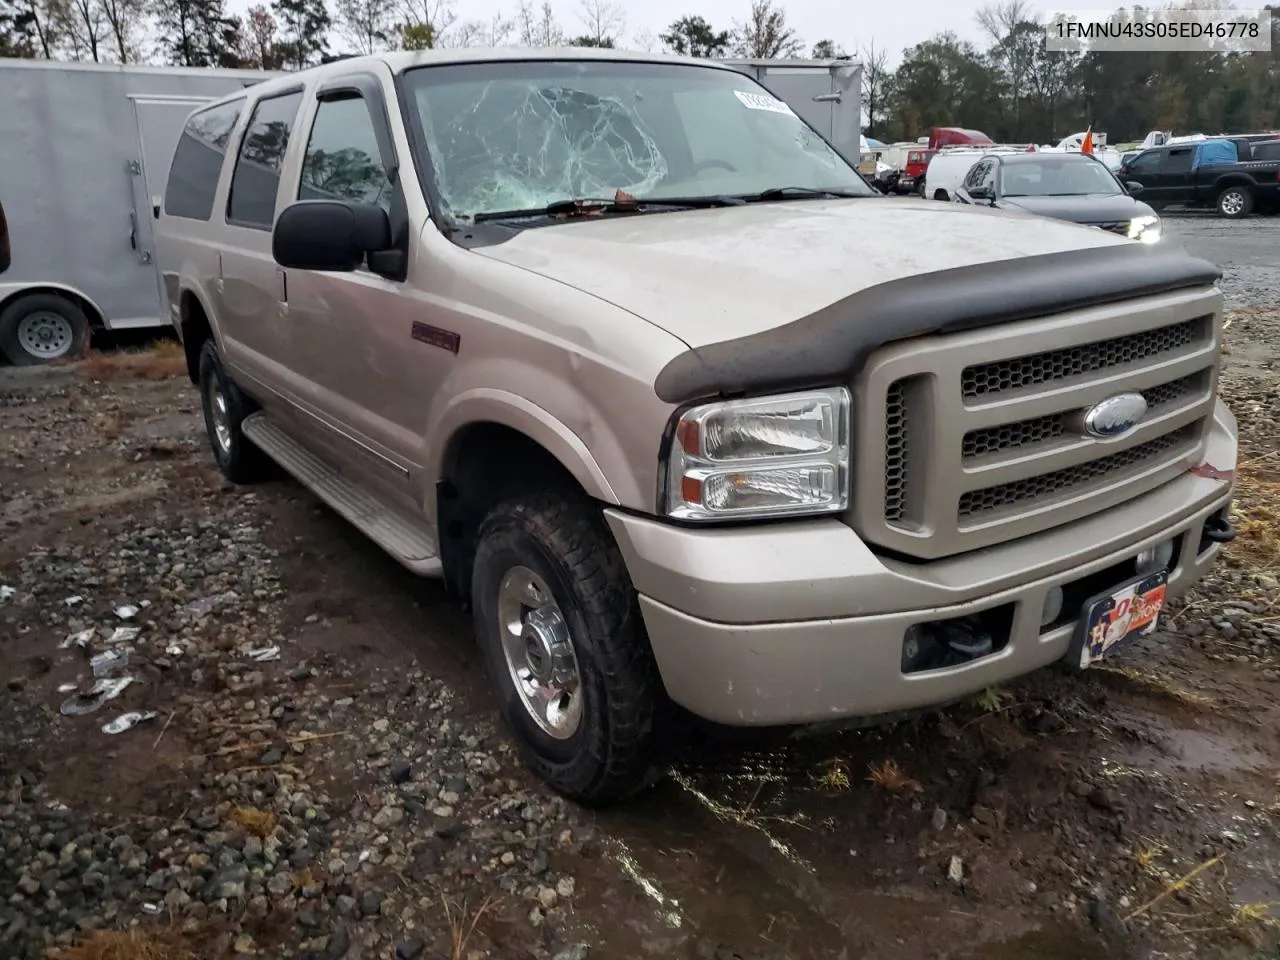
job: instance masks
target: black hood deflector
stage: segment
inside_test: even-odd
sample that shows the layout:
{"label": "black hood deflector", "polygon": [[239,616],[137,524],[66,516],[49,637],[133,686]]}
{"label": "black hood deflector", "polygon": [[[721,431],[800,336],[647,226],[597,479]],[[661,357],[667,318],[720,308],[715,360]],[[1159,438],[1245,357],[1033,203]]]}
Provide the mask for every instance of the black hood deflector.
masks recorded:
{"label": "black hood deflector", "polygon": [[1221,277],[1221,270],[1210,262],[1181,252],[1136,242],[1029,257],[1000,260],[897,279],[861,290],[813,313],[769,330],[688,350],[669,361],[655,379],[655,392],[664,403],[681,404],[703,399],[849,382],[875,349],[892,342],[933,333],[945,333],[1040,317],[1092,306],[1212,284]]}

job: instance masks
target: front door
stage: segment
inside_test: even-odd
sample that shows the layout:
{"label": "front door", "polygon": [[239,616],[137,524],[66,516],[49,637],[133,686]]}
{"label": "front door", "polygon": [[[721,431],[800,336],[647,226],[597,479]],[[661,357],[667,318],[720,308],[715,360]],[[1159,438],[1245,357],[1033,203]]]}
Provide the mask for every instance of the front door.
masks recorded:
{"label": "front door", "polygon": [[[169,97],[131,96],[138,150],[138,160],[130,165],[133,204],[130,225],[130,245],[141,264],[154,264],[153,223],[162,202],[168,170],[188,115],[209,98],[175,96]],[[158,271],[153,269],[162,307],[162,317],[170,317],[170,306],[164,284]]]}
{"label": "front door", "polygon": [[[349,274],[287,270],[290,324],[293,332],[291,359],[292,389],[311,420],[310,436],[334,456],[342,469],[372,483],[405,506],[419,507],[413,495],[414,468],[422,463],[431,391],[423,388],[440,376],[433,365],[453,356],[443,351],[432,352],[413,339],[416,322],[429,323],[431,309],[420,292],[363,266]],[[375,204],[408,230],[402,187],[389,182],[387,169],[396,165],[384,108],[380,86],[374,77],[360,73],[341,93],[321,93],[307,128],[298,132],[306,138],[300,168],[288,201],[327,199]]]}

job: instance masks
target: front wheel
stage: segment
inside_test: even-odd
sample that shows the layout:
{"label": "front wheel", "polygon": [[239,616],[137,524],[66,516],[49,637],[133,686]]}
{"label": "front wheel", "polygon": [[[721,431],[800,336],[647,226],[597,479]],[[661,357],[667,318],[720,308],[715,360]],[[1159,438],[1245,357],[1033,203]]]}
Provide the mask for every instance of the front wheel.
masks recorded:
{"label": "front wheel", "polygon": [[1239,186],[1231,186],[1223,190],[1219,195],[1217,201],[1217,209],[1220,215],[1227,218],[1236,219],[1247,216],[1253,209],[1253,194],[1247,187]]}
{"label": "front wheel", "polygon": [[501,713],[517,740],[525,763],[555,791],[579,803],[600,806],[626,799],[656,781],[666,769],[661,760],[656,726],[666,701],[630,579],[598,508],[584,498],[542,493],[501,503],[481,524],[470,589],[476,633],[498,694]]}

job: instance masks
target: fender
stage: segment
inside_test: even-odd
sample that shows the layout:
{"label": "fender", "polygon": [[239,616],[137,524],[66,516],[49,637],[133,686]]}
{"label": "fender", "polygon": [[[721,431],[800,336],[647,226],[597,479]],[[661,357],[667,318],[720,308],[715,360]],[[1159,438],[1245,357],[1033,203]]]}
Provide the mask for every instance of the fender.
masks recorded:
{"label": "fender", "polygon": [[[511,392],[494,388],[473,388],[454,397],[433,426],[431,436],[443,439],[431,444],[424,474],[428,482],[424,486],[431,490],[443,475],[446,455],[461,430],[475,423],[494,423],[513,429],[539,444],[567,469],[591,497],[616,506],[620,501],[611,483],[581,438],[541,406]],[[434,517],[435,509],[431,497],[427,497],[428,513]]]}

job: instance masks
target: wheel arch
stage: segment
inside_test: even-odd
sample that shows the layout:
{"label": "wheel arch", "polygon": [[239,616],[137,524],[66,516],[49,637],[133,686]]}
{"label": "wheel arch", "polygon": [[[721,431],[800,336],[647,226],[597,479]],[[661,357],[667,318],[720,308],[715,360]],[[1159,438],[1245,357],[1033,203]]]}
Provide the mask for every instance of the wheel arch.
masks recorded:
{"label": "wheel arch", "polygon": [[0,312],[4,311],[15,301],[25,296],[46,294],[61,297],[73,303],[84,312],[89,321],[92,330],[106,329],[106,315],[96,301],[78,288],[65,284],[50,282],[20,285],[0,284]]}
{"label": "wheel arch", "polygon": [[192,287],[183,287],[179,294],[178,310],[179,312],[178,333],[183,346],[189,380],[194,384],[198,383],[199,377],[200,354],[203,342],[211,338],[217,345],[217,338],[211,322],[212,313],[203,295]]}
{"label": "wheel arch", "polygon": [[446,584],[463,599],[469,595],[470,563],[474,556],[476,534],[484,517],[501,499],[546,488],[616,506],[620,499],[582,439],[540,407],[523,398],[498,390],[477,390],[455,404],[437,434],[444,437],[425,475],[433,478],[435,517]]}

